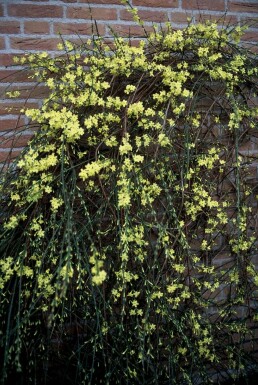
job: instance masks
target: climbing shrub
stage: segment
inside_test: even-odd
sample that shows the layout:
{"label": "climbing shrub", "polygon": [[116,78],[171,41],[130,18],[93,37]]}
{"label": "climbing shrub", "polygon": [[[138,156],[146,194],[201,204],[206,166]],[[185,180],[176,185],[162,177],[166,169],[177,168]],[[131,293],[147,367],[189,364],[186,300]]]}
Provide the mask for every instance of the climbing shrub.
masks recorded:
{"label": "climbing shrub", "polygon": [[[251,351],[254,340],[253,331],[257,324],[257,215],[257,179],[251,177],[257,154],[246,150],[247,143],[251,149],[257,137],[257,55],[239,44],[242,28],[220,29],[213,23],[192,25],[175,32],[169,24],[162,30],[157,28],[138,44],[115,35],[112,43],[96,37],[79,46],[66,42],[60,43],[60,56],[53,58],[46,52],[25,56],[18,61],[32,71],[35,80],[48,86],[49,91],[40,108],[23,110],[31,120],[30,125],[37,128],[33,137],[22,153],[1,175],[0,308],[2,383],[6,382],[17,370],[16,384],[21,377],[25,383],[49,383],[52,370],[62,365],[63,381],[71,376],[73,384],[209,384],[223,377],[239,377],[256,363]],[[8,96],[18,96],[16,91]]]}

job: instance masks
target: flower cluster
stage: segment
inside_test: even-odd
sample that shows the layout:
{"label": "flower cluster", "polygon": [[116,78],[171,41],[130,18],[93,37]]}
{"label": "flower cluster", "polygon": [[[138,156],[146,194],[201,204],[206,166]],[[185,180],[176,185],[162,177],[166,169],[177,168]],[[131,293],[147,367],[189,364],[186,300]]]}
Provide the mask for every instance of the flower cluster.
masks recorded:
{"label": "flower cluster", "polygon": [[[196,375],[204,383],[208,383],[209,369],[226,368],[229,373],[240,374],[247,359],[241,335],[252,337],[248,325],[257,321],[254,308],[257,301],[256,243],[254,213],[254,188],[249,177],[249,160],[241,150],[242,142],[252,135],[257,123],[258,108],[251,102],[257,93],[257,60],[254,54],[237,45],[243,29],[226,30],[213,23],[191,25],[175,32],[168,23],[165,30],[157,29],[137,45],[116,36],[111,45],[98,36],[79,47],[65,41],[59,48],[65,52],[54,58],[45,53],[30,55],[16,61],[28,65],[37,81],[46,84],[50,93],[39,109],[25,109],[26,115],[38,124],[38,129],[20,157],[6,170],[1,183],[0,334],[0,344],[3,349],[3,379],[7,374],[13,358],[19,367],[23,353],[29,362],[27,383],[38,367],[38,351],[42,352],[42,366],[54,355],[53,340],[61,340],[68,351],[62,353],[69,364],[76,358],[78,384],[113,383],[147,384],[166,383],[173,385],[196,383]],[[134,19],[139,22],[137,10],[131,9]],[[103,369],[101,381],[97,378],[100,365]],[[69,330],[76,330],[72,339]],[[50,331],[43,336],[42,329]]]}

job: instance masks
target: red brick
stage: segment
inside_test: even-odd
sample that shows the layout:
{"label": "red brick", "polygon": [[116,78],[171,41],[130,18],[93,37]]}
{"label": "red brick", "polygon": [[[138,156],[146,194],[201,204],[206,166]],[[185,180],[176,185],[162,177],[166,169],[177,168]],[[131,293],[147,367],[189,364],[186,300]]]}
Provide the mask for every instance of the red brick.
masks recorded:
{"label": "red brick", "polygon": [[63,8],[60,6],[52,5],[22,4],[9,4],[8,7],[8,15],[11,16],[21,17],[42,18],[53,18],[62,17],[63,15]]}
{"label": "red brick", "polygon": [[16,158],[21,152],[16,150],[16,151],[0,152],[0,161],[1,163],[6,162],[10,162]]}
{"label": "red brick", "polygon": [[184,23],[188,23],[188,17],[191,20],[193,16],[191,13],[183,12],[172,12],[171,17],[172,24],[173,23],[177,23],[179,24]]}
{"label": "red brick", "polygon": [[255,44],[251,46],[250,47],[250,43],[246,43],[246,44],[247,45],[243,44],[243,47],[248,49],[249,50],[254,54],[258,55],[258,48],[257,44]]}
{"label": "red brick", "polygon": [[111,35],[113,30],[115,34],[116,33],[117,33],[122,36],[131,37],[145,37],[145,32],[153,32],[153,28],[148,26],[147,26],[143,29],[142,27],[133,25],[126,25],[121,24],[117,25],[112,25],[111,33]]}
{"label": "red brick", "polygon": [[49,94],[49,89],[47,86],[41,85],[36,86],[38,87],[31,87],[26,86],[26,89],[22,90],[23,94],[21,94],[21,97],[25,97],[29,99],[41,99],[46,98]]}
{"label": "red brick", "polygon": [[249,17],[241,16],[240,14],[240,21],[241,25],[247,25],[249,27],[254,28],[258,28],[258,17]]}
{"label": "red brick", "polygon": [[14,21],[4,20],[0,22],[0,33],[9,34],[15,34],[20,33],[20,23],[16,21]]}
{"label": "red brick", "polygon": [[246,154],[247,154],[251,153],[254,149],[254,145],[252,140],[248,139],[249,140],[242,140],[240,144],[239,145],[238,150],[241,155]]}
{"label": "red brick", "polygon": [[254,12],[258,13],[258,2],[253,3],[253,2],[234,1],[231,1],[229,0],[228,7],[228,11],[236,12],[240,13],[245,12],[250,12],[250,13]]}
{"label": "red brick", "polygon": [[0,131],[11,131],[18,130],[22,128],[24,128],[25,122],[26,121],[22,118],[18,119],[12,119],[0,120]]}
{"label": "red brick", "polygon": [[[54,23],[54,33],[56,34],[60,33],[65,35],[69,34],[90,35],[93,33],[96,33],[96,27],[94,23],[63,23],[59,22],[61,23]],[[100,35],[104,35],[105,31],[105,26],[100,24],[98,24],[98,31]]]}
{"label": "red brick", "polygon": [[[90,3],[88,2],[95,4],[114,4],[121,5],[121,0],[89,0],[91,1],[87,0],[78,0],[79,3]],[[70,0],[63,0],[67,2]]]}
{"label": "red brick", "polygon": [[230,15],[226,16],[225,15],[221,16],[208,14],[200,14],[196,17],[196,21],[201,23],[203,22],[210,21],[214,22],[219,25],[223,25],[226,26],[231,24],[232,25],[236,25],[238,21],[237,17],[235,16]]}
{"label": "red brick", "polygon": [[[80,37],[76,38],[71,37],[64,39],[67,40],[77,47],[83,45],[81,44],[86,43],[84,39],[83,41]],[[78,64],[79,64],[83,65],[83,61],[81,61],[81,56],[78,60]],[[63,43],[64,42],[60,39],[59,38],[59,43]],[[60,55],[59,51],[58,53],[57,52],[58,56]],[[83,58],[83,55],[82,56]]]}
{"label": "red brick", "polygon": [[61,41],[57,38],[42,39],[38,38],[31,38],[11,37],[10,39],[11,47],[12,49],[25,50],[35,50],[39,51],[44,50],[56,50],[57,44]]}
{"label": "red brick", "polygon": [[[19,103],[14,101],[11,103],[1,103],[0,106],[0,115],[8,115],[6,114],[20,115],[21,113],[21,109],[24,108],[24,102]],[[25,109],[26,108],[38,108],[38,104],[36,103],[26,103]]]}
{"label": "red brick", "polygon": [[[141,20],[145,21],[156,22],[165,22],[169,20],[167,12],[158,11],[140,10],[139,9],[138,14]],[[120,19],[128,21],[132,21],[133,19],[133,17],[131,13],[124,9],[125,10],[121,10],[120,15]]]}
{"label": "red brick", "polygon": [[9,54],[1,53],[0,56],[0,66],[7,66],[12,65],[14,64],[13,59],[16,56],[21,57],[25,55],[23,54]]}
{"label": "red brick", "polygon": [[182,7],[185,9],[200,10],[207,10],[212,11],[210,10],[221,11],[225,11],[225,1],[223,0],[183,0],[182,5]]}
{"label": "red brick", "polygon": [[179,6],[178,1],[179,0],[133,0],[133,5],[135,6],[139,6],[154,7],[157,8],[155,7],[175,8]]}
{"label": "red brick", "polygon": [[5,42],[4,37],[0,37],[0,50],[5,49]]}
{"label": "red brick", "polygon": [[13,135],[10,137],[1,137],[0,143],[0,147],[3,148],[18,148],[23,147],[27,145],[29,140],[32,138],[32,135],[24,135],[18,134],[20,135]]}
{"label": "red brick", "polygon": [[258,31],[248,31],[246,32],[245,32],[243,36],[241,38],[242,41],[248,41],[257,43],[258,41]]}
{"label": "red brick", "polygon": [[49,34],[49,23],[47,22],[28,21],[25,21],[24,24],[24,32],[27,34]]}
{"label": "red brick", "polygon": [[23,82],[28,81],[28,76],[24,71],[12,69],[4,69],[0,70],[0,82],[5,83],[19,82]]}
{"label": "red brick", "polygon": [[67,9],[67,18],[83,19],[87,19],[92,20],[90,19],[97,20],[116,20],[117,18],[117,13],[116,9],[101,8],[97,8],[89,9],[89,7],[71,7]]}
{"label": "red brick", "polygon": [[13,98],[9,98],[7,93],[5,97],[6,100],[19,100],[40,99],[44,98],[49,94],[49,90],[47,86],[39,85],[35,87],[35,82],[30,85],[23,85],[22,83],[18,85],[12,85],[8,86],[8,90],[5,85],[0,85],[0,95],[5,95],[5,91],[10,92],[15,91],[19,91],[20,93],[17,97]]}

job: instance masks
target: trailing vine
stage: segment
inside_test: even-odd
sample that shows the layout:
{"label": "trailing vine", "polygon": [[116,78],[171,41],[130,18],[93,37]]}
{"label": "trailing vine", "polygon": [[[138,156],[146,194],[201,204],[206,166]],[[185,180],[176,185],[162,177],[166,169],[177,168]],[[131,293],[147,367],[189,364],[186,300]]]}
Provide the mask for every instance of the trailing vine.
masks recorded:
{"label": "trailing vine", "polygon": [[[49,94],[38,109],[25,109],[25,113],[37,127],[35,134],[22,153],[1,175],[0,343],[1,351],[2,383],[6,382],[13,371],[21,371],[26,383],[47,383],[48,375],[42,380],[43,367],[51,369],[50,361],[58,358],[73,371],[74,384],[209,384],[220,376],[239,377],[255,364],[254,358],[246,348],[246,340],[254,341],[252,329],[257,326],[257,178],[254,184],[249,173],[258,156],[241,150],[244,143],[257,137],[257,56],[240,45],[242,28],[220,29],[213,23],[191,25],[175,32],[168,23],[165,31],[157,28],[137,45],[116,35],[110,45],[101,37],[92,39],[79,47],[67,42],[60,43],[61,56],[53,58],[48,53],[32,54],[16,60],[33,72],[35,80],[48,86]],[[17,97],[17,91],[8,95]]]}

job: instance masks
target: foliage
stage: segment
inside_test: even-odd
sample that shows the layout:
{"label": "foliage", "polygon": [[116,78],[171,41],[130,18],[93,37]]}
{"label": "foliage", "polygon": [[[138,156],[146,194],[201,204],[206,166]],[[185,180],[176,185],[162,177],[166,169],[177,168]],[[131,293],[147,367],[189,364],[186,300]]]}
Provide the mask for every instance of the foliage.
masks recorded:
{"label": "foliage", "polygon": [[157,29],[138,44],[116,36],[111,43],[97,37],[78,47],[64,41],[59,48],[65,52],[54,59],[45,52],[26,56],[19,61],[33,71],[34,79],[49,86],[49,94],[39,109],[26,109],[25,113],[38,128],[28,146],[1,176],[1,214],[0,305],[2,383],[14,368],[22,372],[26,383],[39,383],[45,369],[47,383],[51,360],[61,358],[69,368],[74,368],[73,384],[209,384],[215,372],[237,377],[252,365],[250,352],[245,353],[245,341],[253,340],[252,329],[257,321],[256,313],[258,276],[255,264],[257,254],[254,218],[255,210],[255,188],[250,181],[250,166],[255,159],[242,151],[243,142],[254,137],[257,129],[257,109],[255,102],[257,87],[257,57],[239,45],[242,29],[220,29],[213,23],[189,25],[185,30],[174,31],[169,24],[164,31]]}

